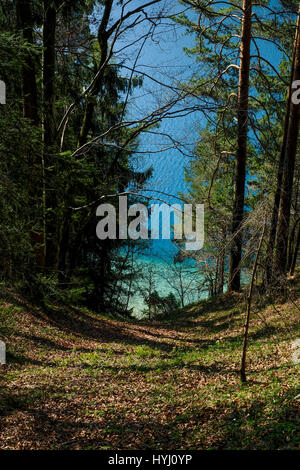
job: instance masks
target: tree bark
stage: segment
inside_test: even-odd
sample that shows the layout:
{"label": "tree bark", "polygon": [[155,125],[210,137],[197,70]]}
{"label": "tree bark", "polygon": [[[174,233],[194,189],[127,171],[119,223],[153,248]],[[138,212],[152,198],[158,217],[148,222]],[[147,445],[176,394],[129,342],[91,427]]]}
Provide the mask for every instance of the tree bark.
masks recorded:
{"label": "tree bark", "polygon": [[107,28],[108,24],[111,14],[113,4],[113,0],[105,0],[104,11],[101,23],[98,30],[98,41],[100,49],[100,54],[101,54],[97,77],[92,88],[88,103],[87,103],[78,142],[78,146],[80,147],[86,143],[88,138],[88,134],[92,126],[95,104],[98,96],[101,90],[104,75],[105,71],[105,63],[107,59],[108,49],[108,43]]}
{"label": "tree bark", "polygon": [[44,50],[43,55],[43,88],[44,110],[43,116],[44,134],[44,143],[45,147],[52,146],[55,141],[56,135],[55,104],[56,95],[55,90],[55,72],[56,62],[55,45],[56,23],[56,9],[52,0],[44,0],[44,14],[43,37],[43,46]]}
{"label": "tree bark", "polygon": [[227,237],[226,233],[227,229],[223,228],[222,233],[222,246],[220,251],[219,260],[220,265],[219,266],[219,277],[218,281],[217,294],[219,295],[223,295],[224,289],[225,268],[225,253],[226,239]]}
{"label": "tree bark", "polygon": [[54,212],[56,205],[56,197],[51,188],[51,181],[53,177],[53,172],[48,169],[54,165],[53,156],[55,152],[56,131],[55,106],[56,97],[55,82],[56,57],[55,46],[56,22],[56,9],[53,0],[44,0],[43,4],[44,8],[43,39],[43,135],[44,150],[43,148],[45,192],[44,197],[45,225],[46,245],[46,263],[48,268],[52,268],[57,265],[58,247],[56,223]]}
{"label": "tree bark", "polygon": [[290,88],[288,97],[286,114],[284,126],[282,147],[279,160],[278,166],[277,183],[274,201],[269,238],[266,257],[266,277],[267,285],[272,281],[273,260],[274,248],[275,244],[279,210],[283,172],[287,139],[289,119],[289,112],[291,100],[291,88]]}
{"label": "tree bark", "polygon": [[300,243],[300,228],[299,226],[298,232],[297,241],[296,241],[294,253],[292,262],[290,271],[290,275],[293,276],[295,271],[297,260],[297,258],[299,253]]}
{"label": "tree bark", "polygon": [[[35,64],[30,52],[26,54],[22,69],[22,81],[23,103],[23,116],[31,121],[32,126],[38,127],[40,124],[38,109],[38,99]],[[17,22],[18,28],[22,33],[24,39],[27,43],[32,45],[34,44],[33,23],[31,0],[17,0],[16,5]],[[31,242],[35,250],[36,257],[36,261],[39,267],[43,268],[45,264],[45,240],[43,232],[31,231],[30,236]],[[43,195],[38,193],[38,188],[35,181],[29,181],[29,195],[36,200]],[[31,163],[33,169],[36,167],[41,169],[42,174],[42,160],[38,161],[34,158]]]}
{"label": "tree bark", "polygon": [[280,156],[278,166],[277,183],[274,201],[271,223],[269,239],[266,256],[266,277],[267,285],[271,283],[272,279],[274,259],[274,249],[275,245],[279,211],[282,184],[286,149],[288,133],[291,102],[292,93],[291,92],[294,73],[296,54],[296,44],[298,33],[296,32],[292,62],[291,71],[290,86],[288,92],[285,120],[284,125],[283,132],[283,136]]}
{"label": "tree bark", "polygon": [[249,329],[250,325],[251,309],[252,299],[254,286],[254,282],[258,265],[258,261],[263,241],[265,234],[266,224],[265,220],[261,237],[260,238],[259,244],[254,262],[251,280],[247,302],[247,311],[245,324],[244,328],[243,343],[242,355],[241,364],[240,374],[242,383],[246,383],[247,379],[246,378],[246,363],[247,349]]}
{"label": "tree bark", "polygon": [[234,204],[232,222],[232,232],[233,240],[230,255],[229,278],[228,291],[240,291],[240,283],[241,270],[240,266],[242,257],[242,245],[243,237],[241,229],[244,215],[245,187],[246,179],[247,144],[248,136],[248,117],[249,95],[250,52],[251,46],[252,12],[252,0],[243,0],[243,12],[242,33],[240,59],[239,88],[238,99],[238,126],[237,149],[235,163],[235,183]]}
{"label": "tree bark", "polygon": [[294,222],[293,226],[289,240],[288,258],[287,267],[287,272],[290,272],[291,270],[294,254],[295,244],[295,240],[297,233],[297,228],[300,221],[300,219],[298,219]]}
{"label": "tree bark", "polygon": [[[289,234],[290,218],[292,200],[294,176],[299,130],[300,105],[291,100],[290,108],[288,112],[289,120],[285,156],[282,179],[281,195],[280,200],[276,238],[274,273],[276,276],[285,275],[287,270],[287,254]],[[300,80],[300,4],[299,6],[298,19],[295,46],[295,64],[292,76],[292,82]]]}
{"label": "tree bark", "polygon": [[[31,54],[29,52],[26,56],[22,69],[23,106],[23,113],[24,117],[30,119],[33,125],[39,126],[37,89],[36,82],[36,76],[35,65]],[[34,44],[33,33],[33,22],[31,6],[31,0],[18,0],[16,5],[17,11],[17,19],[19,28],[22,32],[25,41],[30,44]]]}

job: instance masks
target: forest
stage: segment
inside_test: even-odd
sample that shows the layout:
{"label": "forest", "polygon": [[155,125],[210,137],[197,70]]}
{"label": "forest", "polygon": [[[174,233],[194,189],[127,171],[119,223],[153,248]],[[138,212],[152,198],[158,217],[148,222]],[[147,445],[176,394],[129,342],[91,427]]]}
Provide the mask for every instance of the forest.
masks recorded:
{"label": "forest", "polygon": [[0,0],[0,450],[49,450],[141,451],[300,450],[299,364],[300,360],[300,166],[299,155],[300,81],[300,2],[296,0]]}

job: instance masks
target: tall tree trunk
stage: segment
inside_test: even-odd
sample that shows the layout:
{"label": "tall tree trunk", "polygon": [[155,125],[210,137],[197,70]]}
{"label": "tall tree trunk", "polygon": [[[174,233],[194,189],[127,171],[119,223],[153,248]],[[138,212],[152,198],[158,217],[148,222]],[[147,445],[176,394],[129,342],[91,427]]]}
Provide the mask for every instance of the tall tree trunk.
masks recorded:
{"label": "tall tree trunk", "polygon": [[[296,159],[299,129],[300,105],[291,100],[290,107],[288,113],[289,117],[289,121],[286,145],[284,165],[283,169],[281,193],[278,217],[278,222],[277,226],[275,254],[274,275],[282,275],[286,274],[287,264],[287,254],[289,234],[290,218],[292,199],[295,164]],[[292,78],[292,82],[300,80],[300,4],[299,6],[298,19],[295,46],[295,63]]]}
{"label": "tall tree trunk", "polygon": [[225,269],[225,250],[227,234],[226,235],[227,229],[223,227],[222,232],[222,245],[220,250],[219,261],[220,265],[219,266],[219,278],[218,282],[217,293],[218,295],[222,295],[224,291],[224,287]]}
{"label": "tall tree trunk", "polygon": [[290,274],[292,276],[293,276],[295,271],[297,261],[298,253],[299,255],[300,241],[300,228],[299,226],[298,233],[298,234],[295,246],[294,253],[291,265]]}
{"label": "tall tree trunk", "polygon": [[55,104],[56,95],[55,90],[55,71],[56,63],[55,44],[56,22],[56,9],[53,0],[44,0],[44,14],[43,37],[43,46],[44,50],[43,55],[43,88],[44,110],[43,121],[44,129],[44,144],[46,148],[53,146],[56,136]]}
{"label": "tall tree trunk", "polygon": [[[39,125],[37,91],[35,66],[31,53],[26,54],[25,61],[22,67],[23,107],[23,113],[24,117],[30,119],[33,125]],[[19,28],[22,32],[25,41],[30,44],[34,44],[33,33],[33,22],[31,6],[31,0],[18,0],[16,5],[17,9],[17,19]]]}
{"label": "tall tree trunk", "polygon": [[[32,126],[38,127],[40,123],[38,111],[38,97],[36,81],[36,73],[34,60],[30,52],[26,54],[22,68],[22,81],[23,103],[23,116],[31,121]],[[16,9],[18,29],[21,31],[24,39],[28,44],[34,44],[33,26],[33,22],[31,0],[17,0],[16,5]],[[40,268],[43,268],[45,264],[45,244],[44,233],[42,232],[30,231],[30,237],[32,244],[35,248],[36,258],[37,263]],[[38,193],[39,190],[36,183],[36,179],[29,182],[29,194],[36,202],[42,195]],[[37,161],[35,159],[31,162],[33,170],[36,167],[42,169],[42,161]]]}
{"label": "tall tree trunk", "polygon": [[245,188],[246,176],[247,145],[248,135],[248,114],[249,92],[250,53],[251,45],[252,13],[252,0],[243,0],[243,13],[242,32],[240,62],[239,84],[238,103],[238,126],[237,149],[235,163],[235,186],[234,203],[232,225],[232,232],[233,240],[230,255],[229,280],[228,291],[240,291],[240,267],[242,255],[242,245],[243,237],[241,229],[244,215]]}
{"label": "tall tree trunk", "polygon": [[246,383],[247,379],[246,378],[246,362],[248,339],[249,332],[251,313],[251,309],[255,278],[261,249],[265,234],[266,226],[266,220],[265,220],[261,237],[259,243],[255,259],[253,266],[252,274],[247,302],[247,310],[246,319],[244,327],[243,344],[242,353],[240,374],[242,383]]}
{"label": "tall tree trunk", "polygon": [[279,208],[281,195],[281,191],[285,158],[287,141],[289,125],[290,109],[291,105],[292,89],[292,85],[294,73],[296,54],[296,44],[298,33],[296,31],[293,54],[291,70],[290,86],[288,92],[288,96],[287,101],[282,143],[279,161],[278,165],[277,182],[272,215],[269,239],[268,244],[266,255],[266,277],[267,285],[272,282],[272,278],[274,255],[274,250],[276,237],[276,233],[278,221]]}
{"label": "tall tree trunk", "polygon": [[94,113],[95,104],[97,97],[100,93],[103,81],[103,77],[105,72],[105,63],[107,59],[108,51],[108,45],[107,28],[108,24],[111,14],[113,4],[113,0],[105,0],[103,17],[100,25],[98,31],[98,40],[100,51],[101,56],[96,79],[94,83],[91,91],[91,95],[87,104],[86,103],[86,107],[82,125],[80,132],[78,144],[79,148],[86,143],[88,138],[88,134],[92,126],[92,122]]}
{"label": "tall tree trunk", "polygon": [[287,140],[288,127],[289,121],[289,112],[291,100],[291,87],[290,89],[287,104],[287,108],[285,122],[284,126],[282,147],[280,155],[278,167],[277,182],[273,208],[269,238],[266,256],[266,278],[267,284],[270,284],[272,277],[273,259],[274,249],[276,237],[276,231],[277,227],[279,210],[283,172],[285,156],[285,152]]}
{"label": "tall tree trunk", "polygon": [[298,219],[294,222],[293,226],[289,240],[288,257],[287,268],[287,272],[290,272],[292,265],[294,254],[295,244],[295,240],[297,233],[297,228],[300,221],[300,219]]}
{"label": "tall tree trunk", "polygon": [[59,237],[58,258],[58,282],[61,288],[65,289],[69,280],[69,274],[67,271],[67,257],[69,250],[70,228],[72,219],[71,217],[70,210],[65,210],[64,223],[61,224]]}
{"label": "tall tree trunk", "polygon": [[55,45],[56,23],[56,9],[53,0],[44,0],[43,4],[44,8],[43,41],[43,126],[44,138],[43,136],[44,149],[43,153],[44,159],[45,195],[45,219],[46,247],[46,261],[47,267],[52,268],[57,265],[57,257],[58,251],[57,244],[57,232],[54,212],[57,204],[55,195],[52,189],[53,170],[48,169],[54,165],[53,157],[56,151],[55,147],[56,135],[55,104],[56,97],[55,94],[55,76],[56,60]]}

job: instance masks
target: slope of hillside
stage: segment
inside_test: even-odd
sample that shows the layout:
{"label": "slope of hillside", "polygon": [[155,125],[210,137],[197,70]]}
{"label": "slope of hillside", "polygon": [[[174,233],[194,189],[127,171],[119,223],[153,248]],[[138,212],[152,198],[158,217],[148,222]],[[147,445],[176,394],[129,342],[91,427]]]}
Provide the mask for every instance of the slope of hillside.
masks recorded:
{"label": "slope of hillside", "polygon": [[299,449],[299,367],[293,364],[291,358],[291,343],[299,334],[299,305],[294,301],[267,306],[252,316],[248,361],[248,385],[241,386],[238,374],[245,306],[240,296],[228,297],[192,306],[183,311],[181,320],[151,324],[139,322],[117,322],[77,308],[71,309],[52,307],[45,313],[23,303],[21,299],[6,291],[2,296],[0,307],[0,337],[8,344],[7,367],[0,369],[0,449],[161,449],[165,450],[194,449]]}

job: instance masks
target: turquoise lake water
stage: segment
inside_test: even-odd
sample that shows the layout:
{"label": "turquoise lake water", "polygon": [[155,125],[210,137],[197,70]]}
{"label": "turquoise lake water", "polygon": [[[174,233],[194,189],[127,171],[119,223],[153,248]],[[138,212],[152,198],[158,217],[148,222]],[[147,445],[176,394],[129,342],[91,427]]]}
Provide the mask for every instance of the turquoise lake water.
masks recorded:
{"label": "turquoise lake water", "polygon": [[[207,297],[207,291],[199,292],[197,288],[201,285],[202,278],[200,269],[191,260],[187,260],[183,263],[174,263],[174,258],[178,250],[172,240],[152,240],[149,250],[137,258],[137,264],[141,267],[145,278],[141,278],[137,286],[137,292],[132,298],[129,305],[133,310],[135,316],[141,318],[146,305],[143,300],[143,294],[149,287],[149,271],[152,271],[154,279],[152,289],[157,291],[161,297],[173,293],[179,299],[180,284],[185,292],[185,304]],[[135,169],[143,171],[151,165],[153,168],[153,176],[144,187],[150,189],[144,195],[161,198],[169,204],[181,203],[177,198],[180,193],[184,193],[188,190],[184,180],[184,168],[189,165],[189,157],[185,157],[178,151],[174,149],[162,153],[145,156],[135,156],[133,160]],[[191,142],[195,141],[195,122],[190,118],[177,123],[177,134]],[[154,136],[148,137],[141,142],[139,149],[143,151],[147,149],[162,148],[167,145],[166,140]],[[170,132],[167,123],[162,126],[163,132]],[[160,203],[154,199],[153,203]],[[174,132],[174,128],[170,130]]]}
{"label": "turquoise lake water", "polygon": [[151,281],[151,291],[157,291],[160,296],[165,297],[172,292],[179,301],[181,297],[180,292],[182,286],[184,293],[184,305],[188,304],[207,297],[206,291],[199,291],[198,287],[201,283],[201,271],[192,263],[187,262],[174,265],[172,257],[161,258],[161,256],[149,255],[147,256],[139,256],[136,261],[138,268],[142,270],[143,274],[139,276],[134,285],[135,293],[132,297],[129,303],[129,308],[133,310],[133,314],[139,319],[146,315],[142,312],[147,308],[143,298],[149,291]]}

